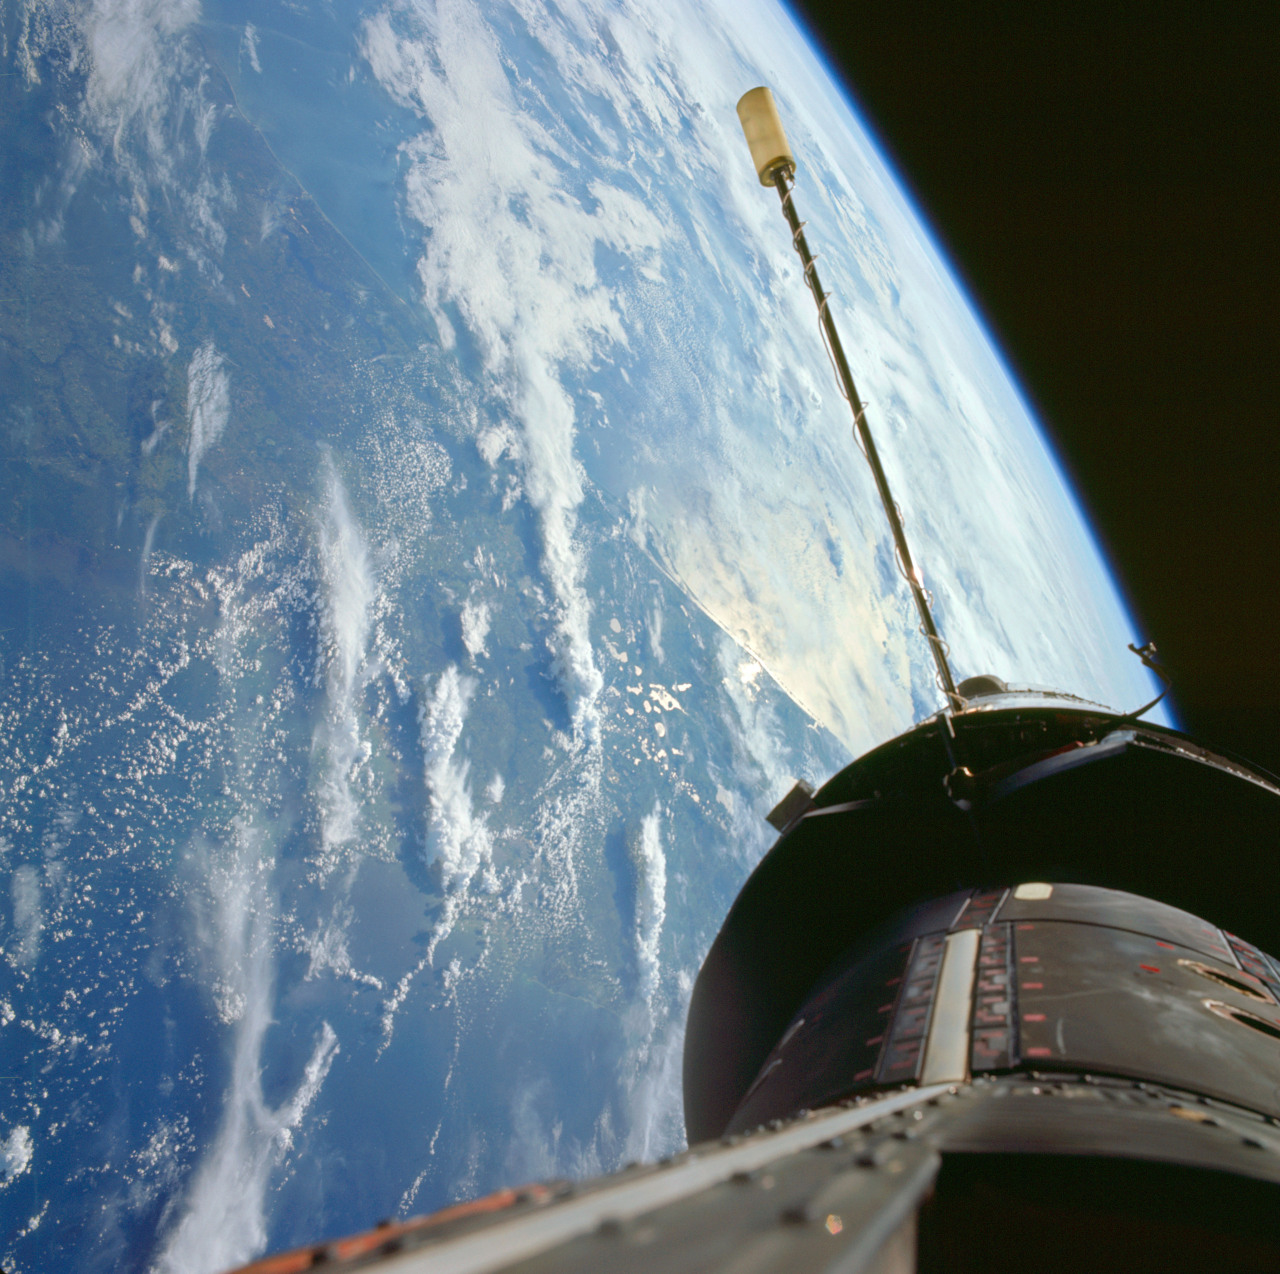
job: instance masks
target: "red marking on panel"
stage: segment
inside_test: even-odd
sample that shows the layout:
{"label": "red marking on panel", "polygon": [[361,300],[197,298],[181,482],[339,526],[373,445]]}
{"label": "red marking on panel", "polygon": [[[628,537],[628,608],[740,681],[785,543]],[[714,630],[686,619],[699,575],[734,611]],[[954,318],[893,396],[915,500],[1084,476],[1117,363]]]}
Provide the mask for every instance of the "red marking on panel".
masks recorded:
{"label": "red marking on panel", "polygon": [[1023,990],[1039,990],[1043,989],[1044,984],[1041,982],[1024,982],[1020,984]]}
{"label": "red marking on panel", "polygon": [[1169,950],[1173,950],[1175,949],[1174,945],[1163,941],[1157,940],[1156,945]]}
{"label": "red marking on panel", "polygon": [[866,1043],[867,1047],[878,1045],[883,1042],[884,1038],[883,1034],[867,1040]]}
{"label": "red marking on panel", "polygon": [[1019,957],[1019,963],[1036,963],[1039,961],[1039,957],[1032,955]]}
{"label": "red marking on panel", "polygon": [[901,975],[888,980],[884,985],[890,987],[898,985],[903,981]]}
{"label": "red marking on panel", "polygon": [[1045,1057],[1052,1056],[1052,1050],[1047,1047],[1032,1047],[1024,1050],[1025,1055],[1029,1057]]}
{"label": "red marking on panel", "polygon": [[1016,926],[1017,931],[1031,931],[1036,927],[1030,923],[1021,923]]}
{"label": "red marking on panel", "polygon": [[1140,964],[1139,968],[1145,971],[1153,973],[1159,973],[1160,971],[1159,967],[1144,964]]}
{"label": "red marking on panel", "polygon": [[871,1069],[866,1069],[855,1074],[854,1079],[855,1082],[861,1081],[870,1078],[873,1073]]}
{"label": "red marking on panel", "polygon": [[877,1011],[881,1014],[892,1012],[894,1005],[892,1003],[881,1006]]}
{"label": "red marking on panel", "polygon": [[1023,1015],[1023,1020],[1029,1022],[1042,1022],[1046,1020],[1046,1015],[1041,1013],[1036,1013],[1034,1014],[1027,1014]]}

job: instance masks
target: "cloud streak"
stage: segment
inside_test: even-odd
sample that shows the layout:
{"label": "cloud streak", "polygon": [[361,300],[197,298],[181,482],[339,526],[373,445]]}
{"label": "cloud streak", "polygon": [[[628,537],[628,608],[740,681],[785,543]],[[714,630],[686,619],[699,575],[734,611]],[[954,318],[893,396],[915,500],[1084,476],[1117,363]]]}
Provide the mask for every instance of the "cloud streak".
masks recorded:
{"label": "cloud streak", "polygon": [[589,637],[590,605],[584,588],[585,560],[578,538],[578,512],[584,498],[584,472],[575,454],[576,412],[561,373],[586,367],[594,356],[627,343],[622,317],[595,270],[596,249],[607,246],[643,262],[664,238],[657,220],[636,196],[599,181],[584,182],[572,173],[577,163],[567,141],[517,99],[497,37],[472,5],[450,0],[434,5],[404,0],[365,21],[361,50],[378,80],[399,102],[422,115],[426,128],[404,146],[406,211],[424,230],[425,250],[417,265],[423,299],[446,343],[455,341],[454,316],[460,317],[480,349],[485,378],[492,392],[519,426],[518,454],[525,495],[537,514],[542,544],[542,568],[555,600],[549,651],[555,679],[569,706],[578,740],[595,740],[599,731],[598,697],[604,685]]}
{"label": "cloud streak", "polygon": [[269,886],[270,860],[263,852],[262,834],[242,819],[235,820],[229,845],[207,852],[206,912],[198,918],[197,933],[218,971],[211,988],[219,1020],[234,1027],[232,1066],[218,1132],[190,1181],[183,1210],[153,1267],[157,1274],[209,1274],[246,1261],[263,1250],[268,1240],[266,1197],[271,1176],[292,1149],[294,1134],[325,1080],[339,1047],[336,1035],[327,1022],[323,1022],[300,1081],[289,1099],[274,1108],[265,1103],[261,1080],[264,1038],[272,1020],[274,911]]}
{"label": "cloud streak", "polygon": [[642,818],[631,847],[631,857],[637,873],[635,940],[641,992],[646,1005],[652,1011],[661,972],[661,940],[666,914],[667,868],[661,833],[661,808],[656,803],[653,810]]}
{"label": "cloud streak", "polygon": [[370,745],[362,738],[358,708],[373,608],[378,593],[363,531],[351,511],[347,494],[330,455],[326,455],[323,469],[324,495],[318,530],[320,658],[326,693],[324,718],[316,733],[316,743],[324,761],[317,794],[320,817],[320,870],[323,877],[336,868],[345,848],[357,839],[359,828],[359,802],[352,788],[356,773],[370,754]]}
{"label": "cloud streak", "polygon": [[470,701],[475,689],[474,680],[462,676],[453,663],[437,679],[424,706],[421,721],[421,739],[428,796],[427,860],[439,867],[445,892],[456,894],[464,892],[476,874],[492,862],[492,837],[483,816],[475,815],[469,781],[469,761],[456,755]]}
{"label": "cloud streak", "polygon": [[187,408],[189,424],[188,459],[188,497],[194,499],[199,467],[205,455],[217,442],[226,428],[230,413],[230,380],[224,365],[224,361],[211,340],[207,340],[195,351],[188,368]]}

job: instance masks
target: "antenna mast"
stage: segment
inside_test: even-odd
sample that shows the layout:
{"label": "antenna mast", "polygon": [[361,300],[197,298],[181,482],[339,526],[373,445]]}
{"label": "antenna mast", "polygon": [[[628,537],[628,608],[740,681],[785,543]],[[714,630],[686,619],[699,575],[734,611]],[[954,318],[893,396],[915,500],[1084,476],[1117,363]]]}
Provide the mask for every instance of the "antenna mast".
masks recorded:
{"label": "antenna mast", "polygon": [[893,538],[898,565],[910,588],[920,620],[920,630],[927,640],[935,665],[937,684],[945,695],[949,711],[963,711],[966,702],[958,692],[948,662],[949,649],[938,631],[932,615],[930,596],[923,585],[921,572],[913,562],[899,509],[890,490],[845,353],[816,270],[816,260],[807,243],[802,222],[795,209],[792,193],[796,166],[769,88],[760,86],[743,95],[737,109],[761,184],[776,187],[791,232],[793,245],[802,262],[805,280],[817,305],[820,325],[842,392],[852,411],[854,435],[871,469]]}

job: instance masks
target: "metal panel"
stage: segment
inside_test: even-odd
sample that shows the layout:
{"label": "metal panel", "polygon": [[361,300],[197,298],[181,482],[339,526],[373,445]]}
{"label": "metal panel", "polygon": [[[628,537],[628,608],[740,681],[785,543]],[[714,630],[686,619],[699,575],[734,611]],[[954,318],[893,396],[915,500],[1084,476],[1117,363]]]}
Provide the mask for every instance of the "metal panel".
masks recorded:
{"label": "metal panel", "polygon": [[[766,1167],[780,1186],[788,1158],[947,1092],[944,1086],[896,1095],[852,1110],[838,1110],[793,1125],[771,1136],[748,1139],[732,1147],[711,1147],[670,1166],[619,1179],[605,1179],[579,1195],[511,1220],[498,1220],[477,1231],[388,1258],[379,1268],[393,1274],[480,1274],[529,1262],[529,1269],[540,1268],[529,1259],[594,1233],[624,1237],[631,1222],[654,1219],[658,1209],[677,1207],[701,1192],[719,1188],[738,1197],[730,1206],[738,1218],[755,1219],[759,1231],[775,1232],[781,1220],[792,1227],[788,1242],[779,1246],[778,1261],[760,1260],[758,1270],[823,1269],[813,1261],[796,1261],[798,1240],[815,1239],[850,1272],[860,1270],[918,1202],[937,1172],[937,1153],[916,1143],[895,1148],[900,1172],[846,1171],[833,1179],[830,1159],[811,1175],[819,1185],[791,1201],[789,1215],[781,1214],[782,1197],[769,1189],[767,1211],[740,1192]],[[556,1250],[549,1270],[616,1268],[620,1245],[595,1243],[586,1248]],[[723,1233],[732,1243],[730,1253],[744,1249],[742,1227],[733,1231],[709,1225],[707,1199],[702,1197],[691,1220],[705,1234]],[[656,1264],[651,1243],[634,1249],[640,1268],[675,1268]],[[834,1233],[823,1225],[836,1193],[841,1199],[840,1229]],[[723,1258],[714,1264],[687,1260],[685,1268],[724,1268]],[[571,1254],[587,1258],[570,1263]]]}
{"label": "metal panel", "polygon": [[919,938],[916,942],[904,984],[889,1027],[887,1042],[879,1060],[875,1080],[880,1084],[892,1084],[916,1081],[918,1075],[946,942],[945,934],[935,934]]}
{"label": "metal panel", "polygon": [[990,925],[983,933],[979,952],[972,1032],[971,1070],[975,1074],[1009,1069],[1017,1063],[1016,1028],[1016,991],[1013,973],[1013,951],[1011,927],[1005,924]]}
{"label": "metal panel", "polygon": [[729,1124],[728,1131],[737,1132],[783,1117],[802,1107],[816,1108],[870,1081],[893,1024],[893,1014],[903,990],[913,944],[906,941],[855,962],[831,979],[804,1003],[769,1054]]}
{"label": "metal panel", "polygon": [[[1077,923],[1025,921],[1013,925],[1018,986],[1018,1024],[1022,1065],[1134,1076],[1227,1100],[1280,1117],[1280,1041],[1267,1032],[1280,1033],[1280,1009],[1231,988],[1243,976],[1226,960],[1210,966],[1196,950],[1125,930]],[[1211,1010],[1209,1002],[1227,1003],[1248,1016],[1236,1021]],[[1263,1018],[1263,1029],[1252,1029],[1246,1022]],[[1211,976],[1214,967],[1224,975],[1220,981]]]}
{"label": "metal panel", "polygon": [[927,1084],[963,1082],[967,1080],[970,1045],[970,1025],[974,985],[980,942],[980,931],[966,928],[948,935],[936,994],[921,1075],[921,1082]]}
{"label": "metal panel", "polygon": [[1020,898],[1014,893],[1006,899],[995,918],[1001,921],[1068,921],[1101,925],[1147,935],[1196,950],[1229,963],[1234,959],[1222,931],[1195,915],[1150,899],[1122,891],[1078,884],[1055,884],[1048,898]]}

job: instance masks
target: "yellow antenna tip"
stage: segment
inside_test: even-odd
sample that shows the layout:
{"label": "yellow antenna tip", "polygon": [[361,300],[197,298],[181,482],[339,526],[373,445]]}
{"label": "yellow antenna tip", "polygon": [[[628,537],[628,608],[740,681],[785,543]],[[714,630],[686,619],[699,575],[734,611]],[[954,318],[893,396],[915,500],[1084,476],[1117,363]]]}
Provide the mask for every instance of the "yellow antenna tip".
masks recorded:
{"label": "yellow antenna tip", "polygon": [[779,171],[793,173],[796,168],[796,161],[791,151],[770,88],[761,86],[748,91],[738,102],[737,111],[761,185],[774,186]]}

